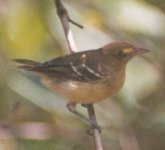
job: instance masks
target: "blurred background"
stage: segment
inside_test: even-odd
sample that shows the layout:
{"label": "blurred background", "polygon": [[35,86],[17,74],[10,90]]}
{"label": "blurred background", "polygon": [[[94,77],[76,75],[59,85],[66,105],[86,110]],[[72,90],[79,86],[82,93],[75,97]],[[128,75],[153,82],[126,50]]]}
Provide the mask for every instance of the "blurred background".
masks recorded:
{"label": "blurred background", "polygon": [[[165,150],[165,83],[165,52],[165,4],[163,0],[92,0],[63,0],[64,4],[68,10],[71,18],[84,26],[83,30],[71,25],[71,26],[77,46],[80,50],[84,50],[98,48],[112,41],[119,40],[124,40],[129,41],[138,46],[145,47],[151,51],[144,56],[134,58],[129,64],[127,68],[127,79],[125,84],[120,93],[115,97],[95,105],[96,112],[98,121],[102,129],[101,137],[105,150]],[[62,28],[54,5],[53,0],[0,0],[0,150],[82,150],[93,149],[93,144],[91,138],[85,133],[89,126],[82,120],[69,113],[65,107],[66,100],[53,93],[43,86],[34,74],[20,71],[16,69],[16,65],[10,60],[16,58],[25,58],[42,62],[69,52]],[[78,110],[86,115],[86,109],[78,106]]]}

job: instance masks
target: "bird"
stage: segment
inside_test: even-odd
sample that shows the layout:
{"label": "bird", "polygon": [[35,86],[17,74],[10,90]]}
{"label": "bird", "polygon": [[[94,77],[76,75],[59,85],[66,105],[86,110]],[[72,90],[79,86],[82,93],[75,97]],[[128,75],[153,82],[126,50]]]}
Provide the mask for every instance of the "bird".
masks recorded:
{"label": "bird", "polygon": [[91,50],[87,50],[73,53],[60,56],[48,61],[41,63],[35,61],[24,59],[15,59],[15,61],[20,64],[19,68],[24,70],[29,71],[36,73],[36,75],[40,77],[43,84],[44,85],[56,93],[64,97],[68,100],[67,107],[70,111],[87,120],[86,118],[76,111],[75,107],[77,103],[86,105],[91,104],[105,100],[115,95],[119,92],[125,81],[126,71],[126,67],[128,63],[133,57],[149,52],[147,49],[134,46],[134,45],[126,41],[114,41],[100,48]]}

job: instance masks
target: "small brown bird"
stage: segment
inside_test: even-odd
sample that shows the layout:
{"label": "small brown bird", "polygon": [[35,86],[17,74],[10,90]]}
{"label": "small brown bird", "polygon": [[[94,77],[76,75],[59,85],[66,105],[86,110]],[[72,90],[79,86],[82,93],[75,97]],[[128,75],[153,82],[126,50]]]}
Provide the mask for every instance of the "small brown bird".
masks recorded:
{"label": "small brown bird", "polygon": [[18,67],[28,71],[36,72],[38,76],[40,76],[44,85],[45,85],[57,93],[67,98],[69,102],[67,106],[69,110],[75,113],[74,107],[76,103],[87,104],[92,104],[106,99],[112,96],[118,92],[121,88],[125,80],[125,76],[126,66],[130,59],[137,55],[139,55],[148,52],[148,50],[143,48],[138,48],[129,43],[124,41],[125,42],[115,42],[108,44],[101,48],[94,50],[89,50],[75,53],[55,58],[55,59],[42,63],[35,62],[30,60],[20,59],[14,60],[22,65]]}

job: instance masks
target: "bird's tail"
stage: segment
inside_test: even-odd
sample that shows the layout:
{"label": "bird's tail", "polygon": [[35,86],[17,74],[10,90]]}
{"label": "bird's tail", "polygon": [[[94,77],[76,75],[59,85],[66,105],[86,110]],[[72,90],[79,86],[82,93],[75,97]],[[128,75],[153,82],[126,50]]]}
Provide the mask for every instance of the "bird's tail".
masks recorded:
{"label": "bird's tail", "polygon": [[36,71],[38,67],[40,64],[40,63],[30,60],[24,59],[15,59],[12,61],[14,61],[19,64],[21,65],[17,67],[21,69],[23,69],[29,71]]}

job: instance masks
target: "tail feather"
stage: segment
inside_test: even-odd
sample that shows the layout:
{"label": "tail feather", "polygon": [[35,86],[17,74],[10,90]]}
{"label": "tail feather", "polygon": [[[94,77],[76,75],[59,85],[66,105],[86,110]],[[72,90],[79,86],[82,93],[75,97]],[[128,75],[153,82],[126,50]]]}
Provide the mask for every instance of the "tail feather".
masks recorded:
{"label": "tail feather", "polygon": [[18,66],[18,68],[30,71],[35,71],[40,64],[40,63],[30,60],[24,59],[15,59],[12,61],[16,61],[15,62],[20,64],[20,66]]}

